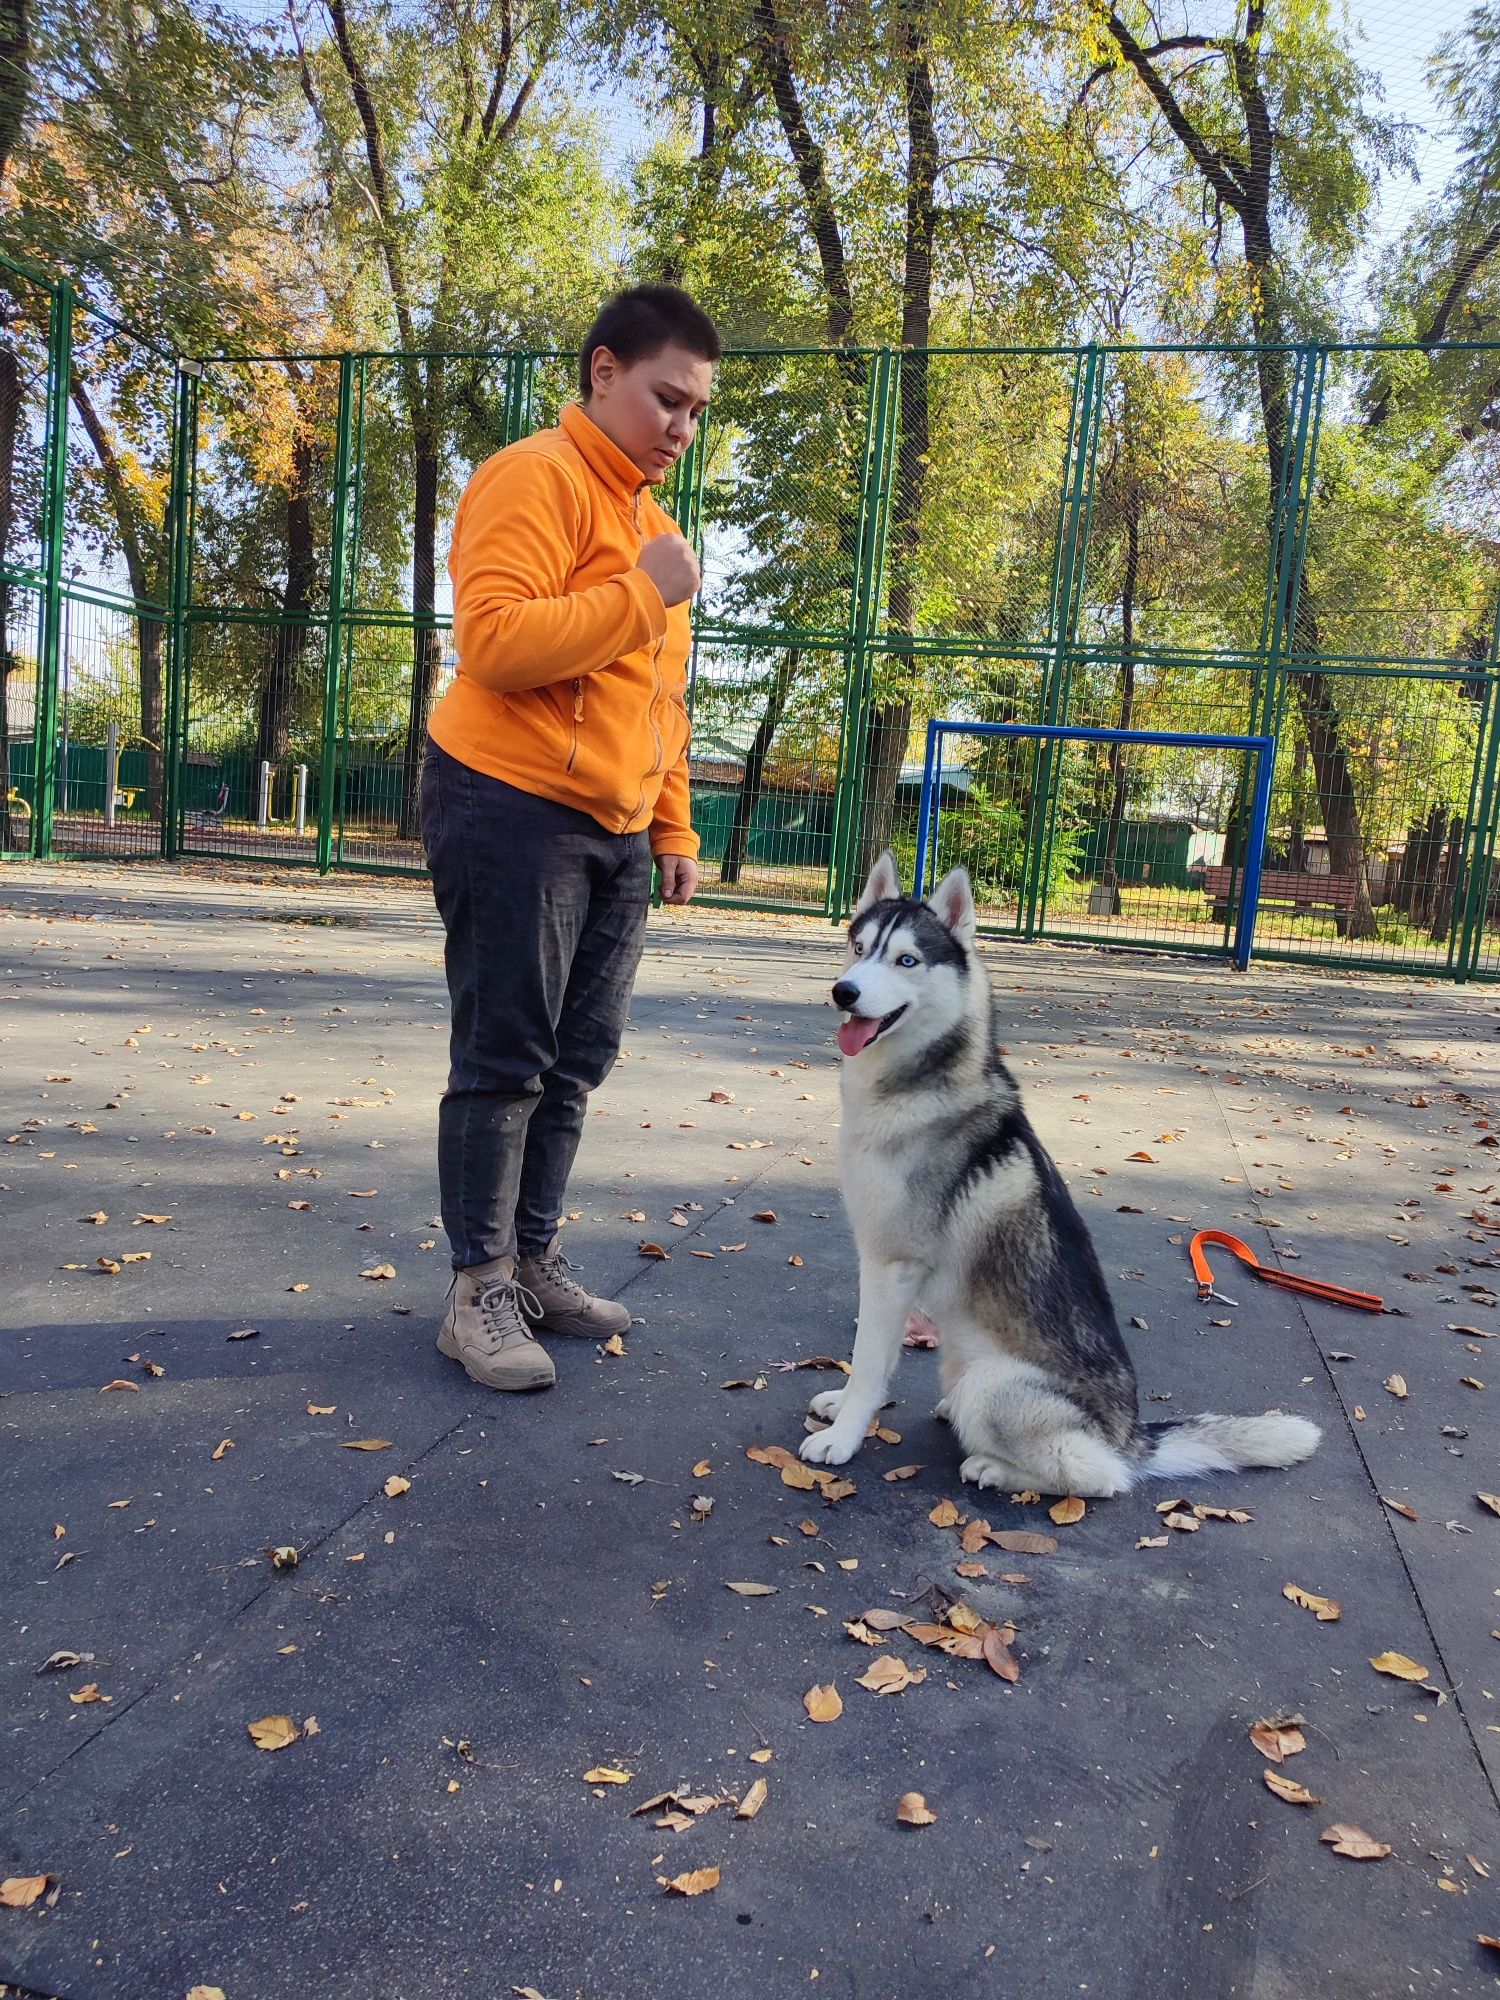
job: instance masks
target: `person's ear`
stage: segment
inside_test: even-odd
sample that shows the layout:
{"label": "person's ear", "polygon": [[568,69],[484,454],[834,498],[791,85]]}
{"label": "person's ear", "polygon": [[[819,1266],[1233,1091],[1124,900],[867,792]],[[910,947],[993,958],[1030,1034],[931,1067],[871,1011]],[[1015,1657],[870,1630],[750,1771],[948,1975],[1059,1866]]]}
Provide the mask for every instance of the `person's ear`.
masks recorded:
{"label": "person's ear", "polygon": [[607,393],[614,385],[621,371],[621,365],[612,350],[604,346],[598,346],[591,355],[591,390],[593,394]]}

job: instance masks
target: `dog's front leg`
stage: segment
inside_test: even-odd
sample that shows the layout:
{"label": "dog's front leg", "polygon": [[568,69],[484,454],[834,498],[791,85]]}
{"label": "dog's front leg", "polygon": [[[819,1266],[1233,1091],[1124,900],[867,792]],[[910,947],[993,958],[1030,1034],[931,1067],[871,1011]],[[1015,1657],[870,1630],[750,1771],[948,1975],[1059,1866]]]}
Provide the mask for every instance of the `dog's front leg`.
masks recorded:
{"label": "dog's front leg", "polygon": [[818,1395],[810,1406],[814,1414],[833,1418],[829,1430],[807,1437],[799,1450],[804,1461],[842,1465],[856,1453],[868,1430],[869,1422],[882,1405],[900,1353],[907,1321],[924,1275],[919,1265],[903,1262],[880,1264],[861,1259],[859,1313],[850,1375],[843,1389]]}

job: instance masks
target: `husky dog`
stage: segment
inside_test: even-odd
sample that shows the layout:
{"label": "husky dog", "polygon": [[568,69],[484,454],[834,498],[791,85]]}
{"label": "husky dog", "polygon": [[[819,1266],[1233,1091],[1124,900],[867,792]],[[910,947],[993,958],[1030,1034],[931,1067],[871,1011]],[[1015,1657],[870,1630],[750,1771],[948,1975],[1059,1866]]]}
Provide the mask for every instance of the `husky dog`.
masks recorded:
{"label": "husky dog", "polygon": [[910,1312],[919,1302],[941,1331],[939,1416],[951,1423],[963,1452],[960,1477],[983,1488],[1024,1489],[1099,1498],[1121,1493],[1143,1477],[1294,1465],[1314,1451],[1321,1433],[1306,1419],[1274,1410],[1256,1418],[1204,1414],[1147,1425],[1139,1417],[1135,1376],[1086,1224],[1020,1105],[1017,1086],[998,1053],[992,989],[974,950],[975,914],[970,880],[962,867],[949,873],[926,902],[903,897],[893,859],[887,853],[874,866],[851,924],[847,964],[831,995],[841,1011],[841,1188],[859,1253],[859,1307],[851,1373],[844,1388],[814,1397],[810,1409],[831,1426],[802,1443],[803,1459],[841,1465],[857,1451],[888,1389]]}

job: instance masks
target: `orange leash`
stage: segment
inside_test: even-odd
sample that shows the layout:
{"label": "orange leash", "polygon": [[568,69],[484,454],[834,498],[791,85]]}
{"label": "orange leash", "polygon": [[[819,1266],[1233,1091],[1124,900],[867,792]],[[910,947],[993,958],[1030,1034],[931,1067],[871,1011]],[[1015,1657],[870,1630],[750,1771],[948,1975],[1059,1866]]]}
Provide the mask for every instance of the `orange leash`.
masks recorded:
{"label": "orange leash", "polygon": [[1190,1255],[1197,1282],[1199,1300],[1217,1298],[1228,1304],[1238,1304],[1215,1289],[1203,1245],[1215,1245],[1228,1250],[1250,1269],[1255,1278],[1279,1288],[1314,1297],[1329,1303],[1377,1313],[1385,1312],[1384,1301],[1379,1296],[1263,1266],[1248,1245],[1230,1233],[1211,1229],[1198,1232],[1190,1243]]}

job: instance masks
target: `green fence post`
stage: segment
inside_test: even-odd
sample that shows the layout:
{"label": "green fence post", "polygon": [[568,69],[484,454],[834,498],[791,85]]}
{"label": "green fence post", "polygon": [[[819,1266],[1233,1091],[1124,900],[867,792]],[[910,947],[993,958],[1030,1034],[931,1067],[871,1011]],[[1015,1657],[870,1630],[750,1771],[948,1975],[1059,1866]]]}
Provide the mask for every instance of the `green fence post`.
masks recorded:
{"label": "green fence post", "polygon": [[340,359],[328,613],[325,640],[325,675],[318,812],[317,865],[320,874],[328,874],[332,861],[332,834],[337,758],[340,684],[342,675],[345,606],[354,369],[354,357],[346,353]]}
{"label": "green fence post", "polygon": [[1500,603],[1497,606],[1488,661],[1475,761],[1475,781],[1471,794],[1464,874],[1465,893],[1453,976],[1460,984],[1472,977],[1481,955],[1491,887],[1497,816],[1496,780],[1500,753]]}
{"label": "green fence post", "polygon": [[43,465],[41,590],[35,728],[32,854],[36,860],[51,857],[57,774],[57,718],[63,611],[62,573],[66,533],[68,412],[71,383],[73,286],[66,278],[53,285],[50,299]]}
{"label": "green fence post", "polygon": [[197,451],[198,387],[203,371],[201,362],[179,359],[175,386],[170,495],[168,670],[163,773],[161,848],[163,858],[174,859],[181,850],[182,793],[181,770],[186,751],[187,716],[188,614],[190,606],[193,545],[193,490]]}

